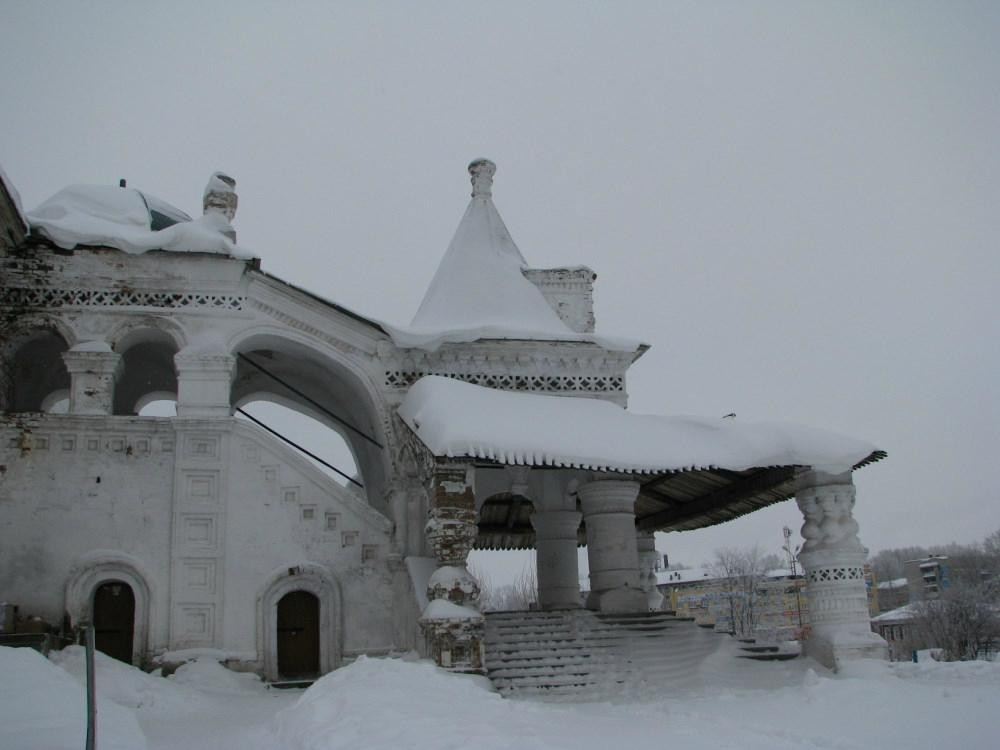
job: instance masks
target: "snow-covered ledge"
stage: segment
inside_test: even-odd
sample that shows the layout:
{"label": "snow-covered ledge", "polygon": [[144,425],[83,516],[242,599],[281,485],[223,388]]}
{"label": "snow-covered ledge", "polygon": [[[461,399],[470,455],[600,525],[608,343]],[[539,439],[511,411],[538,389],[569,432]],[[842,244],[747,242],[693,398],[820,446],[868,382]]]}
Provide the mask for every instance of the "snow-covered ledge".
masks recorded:
{"label": "snow-covered ledge", "polygon": [[798,558],[804,569],[812,633],[805,643],[806,654],[832,669],[838,669],[844,660],[860,658],[887,658],[887,645],[883,639],[871,631],[869,610],[863,566],[868,552],[858,538],[859,525],[851,513],[855,502],[855,492],[851,472],[832,474],[811,470],[798,478],[796,492],[797,503],[805,518],[801,531],[805,540]]}

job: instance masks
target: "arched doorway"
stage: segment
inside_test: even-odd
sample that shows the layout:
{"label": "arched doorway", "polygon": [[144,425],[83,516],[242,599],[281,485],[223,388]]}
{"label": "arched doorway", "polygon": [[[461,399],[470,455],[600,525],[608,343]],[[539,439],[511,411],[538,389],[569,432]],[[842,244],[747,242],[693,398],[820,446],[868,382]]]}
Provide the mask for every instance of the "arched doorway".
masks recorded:
{"label": "arched doorway", "polygon": [[111,657],[130,664],[133,658],[136,601],[133,590],[128,584],[121,581],[109,581],[101,584],[95,591],[92,610],[95,633],[95,648]]}
{"label": "arched doorway", "polygon": [[313,593],[297,590],[285,594],[279,601],[277,607],[277,651],[278,673],[283,678],[316,677],[320,672],[320,601]]}

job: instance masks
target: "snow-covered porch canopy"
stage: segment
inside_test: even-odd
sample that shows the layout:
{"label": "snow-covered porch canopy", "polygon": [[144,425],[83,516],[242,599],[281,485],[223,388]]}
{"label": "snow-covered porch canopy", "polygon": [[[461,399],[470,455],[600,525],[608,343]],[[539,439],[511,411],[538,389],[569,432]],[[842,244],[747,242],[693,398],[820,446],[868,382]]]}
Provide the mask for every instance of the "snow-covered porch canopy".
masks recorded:
{"label": "snow-covered porch canopy", "polygon": [[[466,458],[481,466],[514,465],[556,470],[586,470],[627,475],[641,483],[636,509],[637,529],[647,531],[689,530],[719,524],[793,496],[795,473],[810,468],[834,474],[850,471],[887,455],[868,443],[827,431],[781,423],[748,423],[732,419],[642,415],[601,400],[495,390],[439,376],[424,377],[410,389],[398,413],[436,458]],[[478,548],[533,547],[534,535],[529,519],[531,508],[523,504],[499,529],[481,512]],[[511,509],[494,508],[487,511],[495,516]]]}

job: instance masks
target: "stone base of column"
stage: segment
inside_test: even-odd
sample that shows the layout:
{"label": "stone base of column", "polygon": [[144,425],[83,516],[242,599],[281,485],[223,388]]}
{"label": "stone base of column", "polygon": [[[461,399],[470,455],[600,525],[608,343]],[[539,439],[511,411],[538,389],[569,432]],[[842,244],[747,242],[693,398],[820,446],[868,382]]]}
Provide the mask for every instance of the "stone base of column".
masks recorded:
{"label": "stone base of column", "polygon": [[888,659],[888,648],[886,642],[871,630],[863,566],[866,552],[861,548],[856,550],[817,549],[799,554],[805,574],[811,632],[803,645],[804,653],[830,669],[837,670],[847,661],[863,658]]}
{"label": "stone base of column", "polygon": [[627,613],[647,612],[649,608],[646,592],[639,589],[627,587],[622,587],[603,592],[591,592],[587,601],[587,608],[604,613],[618,614]]}
{"label": "stone base of column", "polygon": [[537,511],[530,518],[536,533],[536,556],[538,591],[538,605],[543,610],[575,609],[580,607],[580,594],[577,559],[577,531],[580,525],[581,513],[569,510]]}

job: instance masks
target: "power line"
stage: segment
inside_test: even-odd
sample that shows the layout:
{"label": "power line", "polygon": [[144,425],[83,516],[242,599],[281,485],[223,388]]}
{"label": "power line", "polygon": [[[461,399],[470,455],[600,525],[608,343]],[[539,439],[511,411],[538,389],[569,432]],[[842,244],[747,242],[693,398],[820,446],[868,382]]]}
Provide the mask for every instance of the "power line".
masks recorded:
{"label": "power line", "polygon": [[293,393],[299,396],[331,418],[369,442],[381,449],[385,447],[375,439],[349,423],[281,378],[257,363],[242,353],[237,353],[238,357],[283,386]]}
{"label": "power line", "polygon": [[339,475],[356,485],[360,488],[364,488],[363,484],[293,441],[286,437],[240,408],[236,408],[236,411],[244,416],[268,432],[335,472]]}

